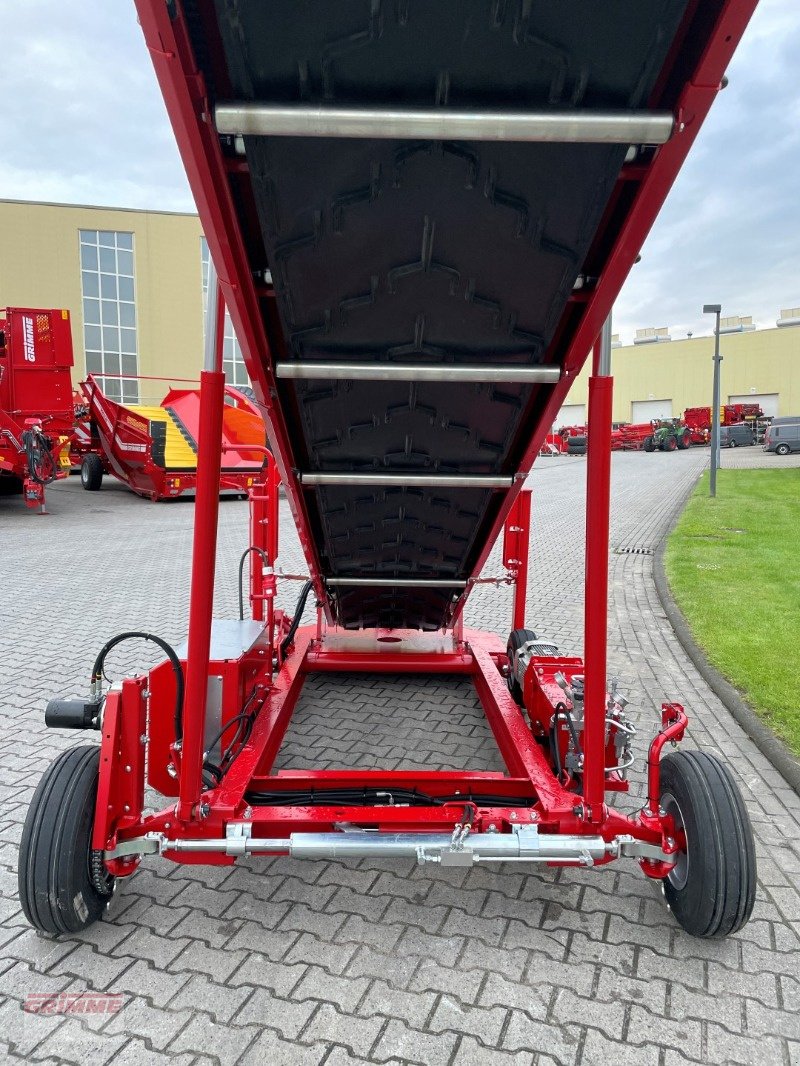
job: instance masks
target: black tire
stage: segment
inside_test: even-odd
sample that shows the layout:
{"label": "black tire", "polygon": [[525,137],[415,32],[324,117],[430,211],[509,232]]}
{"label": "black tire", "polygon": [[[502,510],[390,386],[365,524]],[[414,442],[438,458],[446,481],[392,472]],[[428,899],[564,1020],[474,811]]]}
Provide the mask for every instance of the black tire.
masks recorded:
{"label": "black tire", "polygon": [[[515,629],[510,634],[507,645],[507,652],[510,665],[515,652],[523,645],[529,641],[538,639],[538,635],[535,631],[527,629]],[[520,707],[524,706],[522,689],[519,683],[512,675],[510,668],[506,680],[508,688],[515,701]]]}
{"label": "black tire", "polygon": [[23,490],[23,480],[12,475],[1,474],[0,477],[0,497],[8,497],[22,494]]}
{"label": "black tire", "polygon": [[655,449],[654,441],[652,436],[649,436],[644,439],[642,446],[644,451],[650,453],[654,451]]}
{"label": "black tire", "polygon": [[671,435],[666,437],[660,446],[662,451],[669,452],[674,452],[677,448],[677,439],[675,435]]}
{"label": "black tire", "polygon": [[775,449],[776,454],[779,455],[784,456],[789,454],[791,449],[787,443],[780,443]]}
{"label": "black tire", "polygon": [[90,453],[83,457],[80,470],[81,482],[83,488],[88,491],[99,491],[102,485],[104,471],[101,458],[95,453]]}
{"label": "black tire", "polygon": [[715,756],[705,752],[682,751],[669,754],[661,760],[661,805],[685,831],[687,846],[678,863],[663,882],[667,903],[681,926],[693,936],[705,938],[724,937],[741,929],[750,918],[754,904],[756,884],[756,859],[752,829],[741,795],[728,767]]}
{"label": "black tire", "polygon": [[682,433],[677,439],[677,445],[680,450],[685,450],[689,448],[691,444],[691,433],[687,430]]}
{"label": "black tire", "polygon": [[737,447],[737,442],[734,438],[730,438],[729,441],[728,446],[729,448],[733,448]]}
{"label": "black tire", "polygon": [[35,792],[26,817],[20,844],[18,874],[20,903],[27,919],[37,930],[52,936],[77,933],[101,918],[113,891],[114,879],[108,874],[92,874],[92,864],[98,856],[90,849],[99,774],[100,748],[94,745],[81,745],[62,752],[46,770]]}

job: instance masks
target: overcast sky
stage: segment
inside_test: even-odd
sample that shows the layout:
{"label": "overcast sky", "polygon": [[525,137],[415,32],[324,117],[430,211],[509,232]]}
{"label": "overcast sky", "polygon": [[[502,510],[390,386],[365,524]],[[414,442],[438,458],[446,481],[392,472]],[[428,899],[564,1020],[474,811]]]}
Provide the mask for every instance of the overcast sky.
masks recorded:
{"label": "overcast sky", "polygon": [[[797,0],[762,0],[729,72],[730,85],[719,97],[615,308],[615,328],[629,344],[636,327],[669,325],[674,337],[710,331],[701,311],[703,302],[721,302],[727,314],[752,314],[760,326],[774,326],[779,308],[800,305],[800,83],[797,73],[800,35]],[[0,73],[0,198],[5,198],[186,211],[194,210],[193,204],[131,0],[0,0],[3,52]]]}

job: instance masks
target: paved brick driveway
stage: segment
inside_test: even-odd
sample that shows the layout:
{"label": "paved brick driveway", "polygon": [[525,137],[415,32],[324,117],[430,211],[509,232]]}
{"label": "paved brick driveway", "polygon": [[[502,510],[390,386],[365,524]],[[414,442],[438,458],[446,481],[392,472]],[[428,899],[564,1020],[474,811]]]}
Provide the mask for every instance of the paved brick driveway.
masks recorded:
{"label": "paved brick driveway", "polygon": [[[49,492],[53,515],[40,518],[2,500],[2,664],[0,996],[0,1044],[8,1058],[64,1063],[355,1063],[603,1063],[800,1063],[800,803],[742,733],[681,653],[654,595],[650,555],[708,456],[693,450],[675,455],[615,455],[610,663],[639,713],[642,752],[663,698],[685,701],[692,715],[691,742],[723,751],[737,772],[756,829],[761,881],[753,920],[740,935],[721,943],[690,940],[673,922],[658,891],[628,862],[604,871],[430,871],[386,861],[316,862],[247,860],[234,868],[177,867],[154,859],[119,890],[106,921],[73,940],[47,941],[25,927],[16,898],[16,851],[25,810],[40,774],[57,752],[75,739],[44,730],[42,707],[47,695],[81,693],[96,647],[121,628],[148,628],[174,641],[184,636],[192,504],[149,505],[112,483],[95,497],[82,493],[75,479]],[[440,766],[497,767],[499,758],[474,698],[461,682],[322,677],[309,683],[280,756],[283,765],[401,764]],[[569,650],[581,647],[583,459],[542,459],[531,481],[536,492],[529,619]],[[115,1017],[65,1018],[24,1014],[20,1005],[26,993],[88,989],[122,992],[125,1006]],[[228,500],[222,507],[217,613],[234,616],[236,563],[246,535],[246,505]],[[508,592],[482,589],[471,603],[467,621],[506,633]],[[301,565],[288,517],[282,561],[286,570]],[[116,659],[111,673],[148,665],[140,648]]]}

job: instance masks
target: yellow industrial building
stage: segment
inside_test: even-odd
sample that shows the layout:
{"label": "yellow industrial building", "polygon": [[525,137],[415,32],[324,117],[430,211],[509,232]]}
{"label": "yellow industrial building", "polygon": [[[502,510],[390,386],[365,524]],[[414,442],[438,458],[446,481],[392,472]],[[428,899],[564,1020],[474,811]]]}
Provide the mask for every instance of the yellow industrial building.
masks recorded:
{"label": "yellow industrial building", "polygon": [[[106,392],[132,402],[146,398],[134,379],[138,375],[196,379],[202,364],[204,291],[208,254],[197,215],[0,200],[0,306],[61,307],[71,310],[76,382],[90,372],[107,375]],[[614,420],[639,422],[681,414],[685,408],[710,403],[714,336],[670,339],[667,327],[638,329],[633,345],[623,345],[615,338],[612,364],[615,377]],[[725,318],[721,322],[722,402],[759,402],[767,415],[800,414],[800,307],[776,310],[776,328],[755,330],[750,318]],[[556,424],[582,424],[586,418],[588,366],[576,381]],[[248,383],[243,361],[228,320],[224,353],[225,374],[232,384]]]}

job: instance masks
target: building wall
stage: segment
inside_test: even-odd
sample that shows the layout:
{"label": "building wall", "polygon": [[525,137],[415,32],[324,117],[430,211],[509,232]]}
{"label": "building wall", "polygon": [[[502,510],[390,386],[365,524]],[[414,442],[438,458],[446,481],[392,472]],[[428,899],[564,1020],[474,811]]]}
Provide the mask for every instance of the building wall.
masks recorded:
{"label": "building wall", "polygon": [[132,232],[134,236],[138,358],[138,374],[197,378],[203,363],[203,314],[201,252],[201,227],[195,215],[0,201],[0,308],[15,306],[68,308],[71,313],[75,367],[73,378],[78,382],[85,374],[79,235],[81,229]]}
{"label": "building wall", "polygon": [[[614,375],[614,401],[613,416],[615,421],[631,421],[633,401],[672,400],[672,413],[677,416],[689,407],[710,405],[712,393],[714,336],[705,336],[644,345],[630,345],[612,349],[612,371]],[[800,325],[738,333],[724,334],[720,337],[721,371],[721,401],[726,404],[731,395],[778,394],[778,413],[785,416],[800,413]],[[565,403],[570,404],[587,403],[590,360],[574,383]]]}

